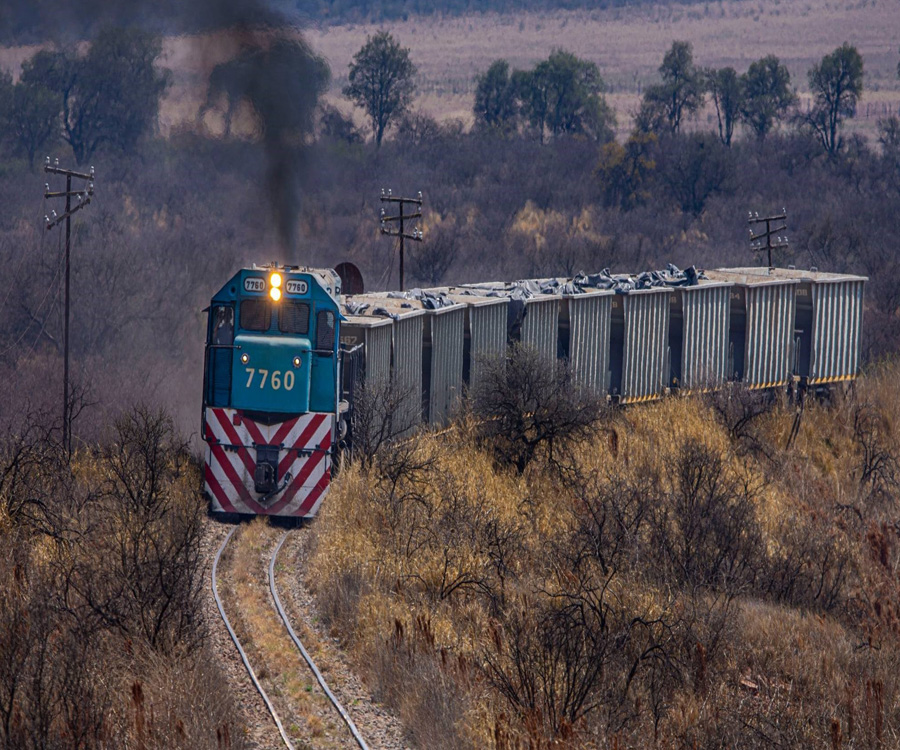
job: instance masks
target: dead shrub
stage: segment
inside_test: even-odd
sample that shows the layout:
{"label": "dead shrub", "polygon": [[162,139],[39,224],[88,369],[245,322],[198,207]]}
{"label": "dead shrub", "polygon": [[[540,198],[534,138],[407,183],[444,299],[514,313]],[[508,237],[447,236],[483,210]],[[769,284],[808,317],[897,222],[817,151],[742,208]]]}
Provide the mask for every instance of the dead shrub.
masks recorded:
{"label": "dead shrub", "polygon": [[691,438],[678,451],[673,463],[663,468],[668,487],[653,508],[650,553],[655,559],[656,569],[663,580],[671,580],[678,585],[718,587],[736,589],[752,584],[763,565],[765,551],[761,529],[757,519],[754,500],[749,487],[731,472],[724,457],[718,451]]}
{"label": "dead shrub", "polygon": [[764,418],[773,412],[777,402],[772,394],[764,390],[754,390],[741,383],[729,383],[711,390],[705,395],[705,400],[727,430],[732,442],[739,454],[744,455],[749,454],[774,458],[774,448],[766,439],[761,428]]}
{"label": "dead shrub", "polygon": [[354,395],[349,438],[352,455],[368,466],[380,452],[384,451],[392,441],[411,430],[418,422],[409,405],[411,389],[392,379],[383,380],[367,379],[358,386]]}
{"label": "dead shrub", "polygon": [[481,438],[490,447],[501,464],[514,466],[521,475],[539,453],[544,452],[552,462],[555,449],[562,448],[568,442],[588,439],[601,416],[606,402],[596,392],[580,384],[565,362],[546,358],[532,348],[516,343],[511,347],[505,360],[487,360],[485,371],[471,394],[472,412],[481,422]]}
{"label": "dead shrub", "polygon": [[75,608],[81,616],[91,616],[100,627],[144,638],[152,648],[164,651],[196,648],[203,640],[205,633],[202,617],[200,540],[205,507],[197,492],[196,468],[189,466],[186,445],[177,438],[171,421],[166,415],[140,406],[115,422],[116,440],[104,450],[99,468],[107,477],[101,496],[89,513],[80,518],[79,539],[80,555],[67,575],[80,596]]}

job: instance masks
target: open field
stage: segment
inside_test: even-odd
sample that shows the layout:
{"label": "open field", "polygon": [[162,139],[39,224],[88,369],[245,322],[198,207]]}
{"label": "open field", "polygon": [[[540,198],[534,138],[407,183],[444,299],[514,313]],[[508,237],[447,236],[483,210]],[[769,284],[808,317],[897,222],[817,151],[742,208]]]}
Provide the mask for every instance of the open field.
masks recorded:
{"label": "open field", "polygon": [[[559,46],[597,63],[608,85],[611,103],[618,113],[620,136],[627,131],[644,86],[656,80],[656,69],[673,39],[692,41],[697,65],[715,67],[730,65],[742,72],[753,61],[769,53],[777,54],[791,71],[792,79],[802,94],[806,87],[806,72],[813,63],[846,40],[858,46],[866,64],[866,88],[856,129],[874,133],[875,121],[888,105],[894,113],[900,105],[900,82],[896,75],[898,40],[900,36],[900,3],[896,0],[866,0],[853,4],[824,0],[803,0],[799,2],[732,0],[694,5],[661,5],[629,9],[500,15],[489,14],[447,18],[415,18],[387,25],[322,26],[305,31],[311,46],[328,60],[334,75],[330,99],[346,111],[350,107],[340,96],[350,60],[368,36],[384,26],[409,49],[419,72],[418,106],[441,120],[458,119],[470,124],[475,76],[501,56],[514,67],[527,68]],[[165,55],[176,72],[176,83],[163,114],[164,126],[190,120],[204,98],[204,72],[228,54],[229,46],[188,37],[168,40]],[[713,115],[711,111],[700,116],[700,124]],[[865,117],[866,103],[870,105],[868,122]],[[217,123],[207,122],[214,131]]]}
{"label": "open field", "polygon": [[[498,58],[506,58],[513,67],[526,68],[548,55],[551,50],[560,46],[597,63],[609,87],[610,100],[619,115],[619,135],[626,133],[643,88],[655,80],[657,67],[673,39],[692,41],[697,65],[716,67],[732,65],[741,73],[754,60],[773,52],[786,64],[801,95],[806,87],[806,72],[813,63],[845,41],[855,44],[863,55],[866,68],[866,88],[855,129],[872,134],[877,118],[900,108],[900,82],[896,74],[900,33],[900,2],[896,0],[861,0],[853,4],[828,0],[727,0],[691,5],[658,5],[627,9],[539,13],[472,15],[452,18],[416,17],[390,24],[312,27],[304,33],[311,44],[331,65],[333,80],[330,100],[349,112],[349,104],[340,96],[350,60],[368,36],[384,26],[409,49],[419,72],[418,106],[441,120],[458,119],[470,124],[474,77]],[[171,37],[165,41],[163,64],[173,70],[173,84],[160,114],[163,134],[193,122],[205,97],[206,77],[213,66],[237,53],[237,40],[220,34]],[[16,74],[21,63],[35,47],[0,50],[0,66]],[[211,113],[204,123],[215,134],[221,127],[221,122]],[[247,131],[248,120],[236,125],[236,132]],[[700,125],[713,116],[711,111],[700,115]]]}
{"label": "open field", "polygon": [[[510,15],[493,14],[455,18],[414,18],[387,27],[408,48],[420,75],[420,106],[440,118],[470,118],[474,76],[502,56],[514,67],[527,68],[559,46],[597,63],[622,121],[636,105],[643,87],[655,80],[657,67],[673,39],[692,41],[697,65],[717,67],[731,65],[741,73],[752,61],[773,52],[789,67],[795,85],[803,92],[809,66],[846,40],[856,45],[865,59],[867,91],[860,111],[864,115],[866,102],[890,102],[895,112],[900,100],[900,85],[896,73],[900,35],[900,3],[895,0],[863,0],[855,4],[827,0],[802,0],[798,2],[734,0],[693,5],[660,5],[629,9]],[[345,84],[348,62],[376,26],[339,26],[308,30],[307,35],[313,46],[330,61],[334,77],[334,92]]]}

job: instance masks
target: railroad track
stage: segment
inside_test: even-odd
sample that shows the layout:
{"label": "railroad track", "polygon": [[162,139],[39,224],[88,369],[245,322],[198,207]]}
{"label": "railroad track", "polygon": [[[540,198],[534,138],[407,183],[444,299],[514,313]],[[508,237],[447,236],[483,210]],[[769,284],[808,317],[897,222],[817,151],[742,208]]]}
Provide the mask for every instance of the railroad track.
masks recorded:
{"label": "railroad track", "polygon": [[[332,692],[308,651],[296,634],[285,611],[278,593],[275,578],[275,565],[277,557],[290,532],[285,532],[279,540],[269,559],[267,577],[273,605],[294,645],[302,656],[328,700],[338,713],[361,750],[370,750],[368,746],[346,710]],[[261,697],[278,730],[284,744],[288,750],[296,750],[286,731],[273,703],[268,696],[247,655],[226,613],[218,588],[217,577],[219,563],[223,552],[239,527],[235,526],[229,532],[216,552],[212,567],[211,581],[212,591],[219,613],[228,633],[255,688]]]}

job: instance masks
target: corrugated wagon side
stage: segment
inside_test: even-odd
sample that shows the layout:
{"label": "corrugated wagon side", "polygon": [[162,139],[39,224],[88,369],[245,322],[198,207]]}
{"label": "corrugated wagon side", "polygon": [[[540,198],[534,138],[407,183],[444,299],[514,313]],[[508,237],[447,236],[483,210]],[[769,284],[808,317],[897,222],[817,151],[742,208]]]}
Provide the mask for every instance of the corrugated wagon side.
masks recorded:
{"label": "corrugated wagon side", "polygon": [[450,287],[435,291],[445,292],[450,300],[464,307],[463,356],[463,381],[470,390],[478,387],[486,367],[491,360],[504,361],[508,344],[508,300],[501,296],[483,296],[470,290],[457,287]]}
{"label": "corrugated wagon side", "polygon": [[794,361],[794,336],[796,316],[796,293],[799,282],[795,277],[780,277],[764,273],[767,269],[718,269],[706,273],[711,280],[732,281],[729,342],[733,376],[752,389],[772,388],[785,386],[791,381]]}
{"label": "corrugated wagon side", "polygon": [[614,291],[589,291],[579,294],[563,296],[560,318],[560,335],[562,353],[568,357],[572,371],[579,382],[600,393],[608,394],[610,379],[610,333]]}
{"label": "corrugated wagon side", "polygon": [[446,424],[458,405],[463,389],[463,364],[465,329],[465,308],[462,304],[426,311],[423,346],[424,416],[428,424],[441,425]]}
{"label": "corrugated wagon side", "polygon": [[670,295],[670,329],[669,333],[670,359],[669,387],[690,391],[714,387],[726,380],[729,374],[728,339],[730,316],[730,283],[701,281],[696,285],[673,288]]}
{"label": "corrugated wagon side", "polygon": [[620,403],[633,403],[656,399],[665,393],[668,366],[669,296],[671,290],[667,288],[654,288],[646,290],[633,291],[626,295],[616,295],[612,302],[611,313],[610,357],[611,369],[610,395],[619,397]]}
{"label": "corrugated wagon side", "polygon": [[833,280],[825,279],[812,285],[813,319],[813,337],[809,383],[814,385],[845,381],[856,377],[859,367],[862,327],[864,290],[865,279],[860,277]]}
{"label": "corrugated wagon side", "polygon": [[533,348],[543,357],[549,360],[555,360],[558,353],[558,336],[560,297],[556,295],[542,295],[525,300],[524,316],[521,323],[520,341],[524,345]]}

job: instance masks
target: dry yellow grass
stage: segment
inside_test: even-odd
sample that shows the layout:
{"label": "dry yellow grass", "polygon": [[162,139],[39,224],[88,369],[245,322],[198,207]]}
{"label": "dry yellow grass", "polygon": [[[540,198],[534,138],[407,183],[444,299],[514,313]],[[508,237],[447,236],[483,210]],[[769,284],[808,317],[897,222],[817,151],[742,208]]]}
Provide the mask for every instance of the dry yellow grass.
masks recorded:
{"label": "dry yellow grass", "polygon": [[[687,683],[675,692],[661,725],[662,736],[687,745],[743,725],[762,727],[785,716],[786,744],[826,742],[830,731],[856,732],[873,742],[899,719],[891,701],[900,693],[898,678],[900,622],[896,608],[897,543],[860,480],[860,444],[853,427],[863,405],[872,412],[881,447],[893,444],[900,422],[893,393],[899,369],[895,363],[875,370],[848,395],[836,394],[828,405],[807,398],[794,439],[790,439],[799,407],[779,399],[753,429],[770,457],[734,441],[712,407],[700,398],[673,398],[624,410],[571,452],[589,495],[623,480],[629,487],[648,487],[658,502],[676,502],[676,478],[671,472],[687,444],[700,444],[724,459],[724,474],[751,488],[766,560],[757,574],[767,576],[728,605],[721,649],[701,690],[689,657]],[[391,501],[390,483],[354,465],[339,476],[320,517],[310,573],[321,606],[362,666],[379,680],[379,658],[404,660],[411,649],[422,671],[403,673],[410,680],[435,680],[431,659],[452,665],[457,657],[472,663],[493,648],[508,648],[508,635],[495,635],[512,610],[538,607],[540,597],[569,576],[551,563],[553,544],[570,536],[582,498],[539,459],[521,475],[496,465],[490,452],[476,440],[474,424],[465,421],[440,438],[419,440],[412,456],[424,466],[415,477],[402,479]],[[697,616],[691,638],[710,639],[723,599],[715,587],[681,590],[650,572],[652,553],[643,547],[642,557],[610,583],[606,595],[615,612],[641,612],[645,618]],[[520,532],[523,546],[504,582],[505,613],[493,612],[486,597],[474,593],[440,597],[441,579],[463,572],[483,574],[488,551],[478,533],[452,535],[453,503],[459,501],[464,519],[495,518]],[[480,679],[468,676],[460,684],[466,698],[457,729],[459,746],[492,747],[499,725],[514,733],[508,705]],[[423,709],[415,691],[404,691],[398,710],[408,723],[422,725]],[[816,590],[820,564],[825,588],[846,575],[838,608],[822,603]],[[620,747],[647,747],[640,729]],[[639,685],[631,696],[639,704],[646,699]],[[583,736],[572,747],[590,746],[595,741]],[[457,673],[444,666],[443,679],[458,679]],[[785,580],[798,589],[778,594]],[[422,640],[417,623],[427,623],[427,636]],[[818,557],[816,550],[828,547],[830,558]]]}
{"label": "dry yellow grass", "polygon": [[231,579],[226,605],[237,614],[235,626],[244,645],[252,648],[251,661],[259,677],[273,688],[270,698],[275,701],[286,728],[296,741],[312,736],[318,739],[317,747],[336,748],[341,746],[341,728],[332,717],[323,720],[322,713],[330,714],[332,710],[324,697],[319,694],[307,666],[289,638],[273,606],[264,573],[270,553],[280,532],[270,527],[262,516],[239,531],[231,552],[228,569]]}

